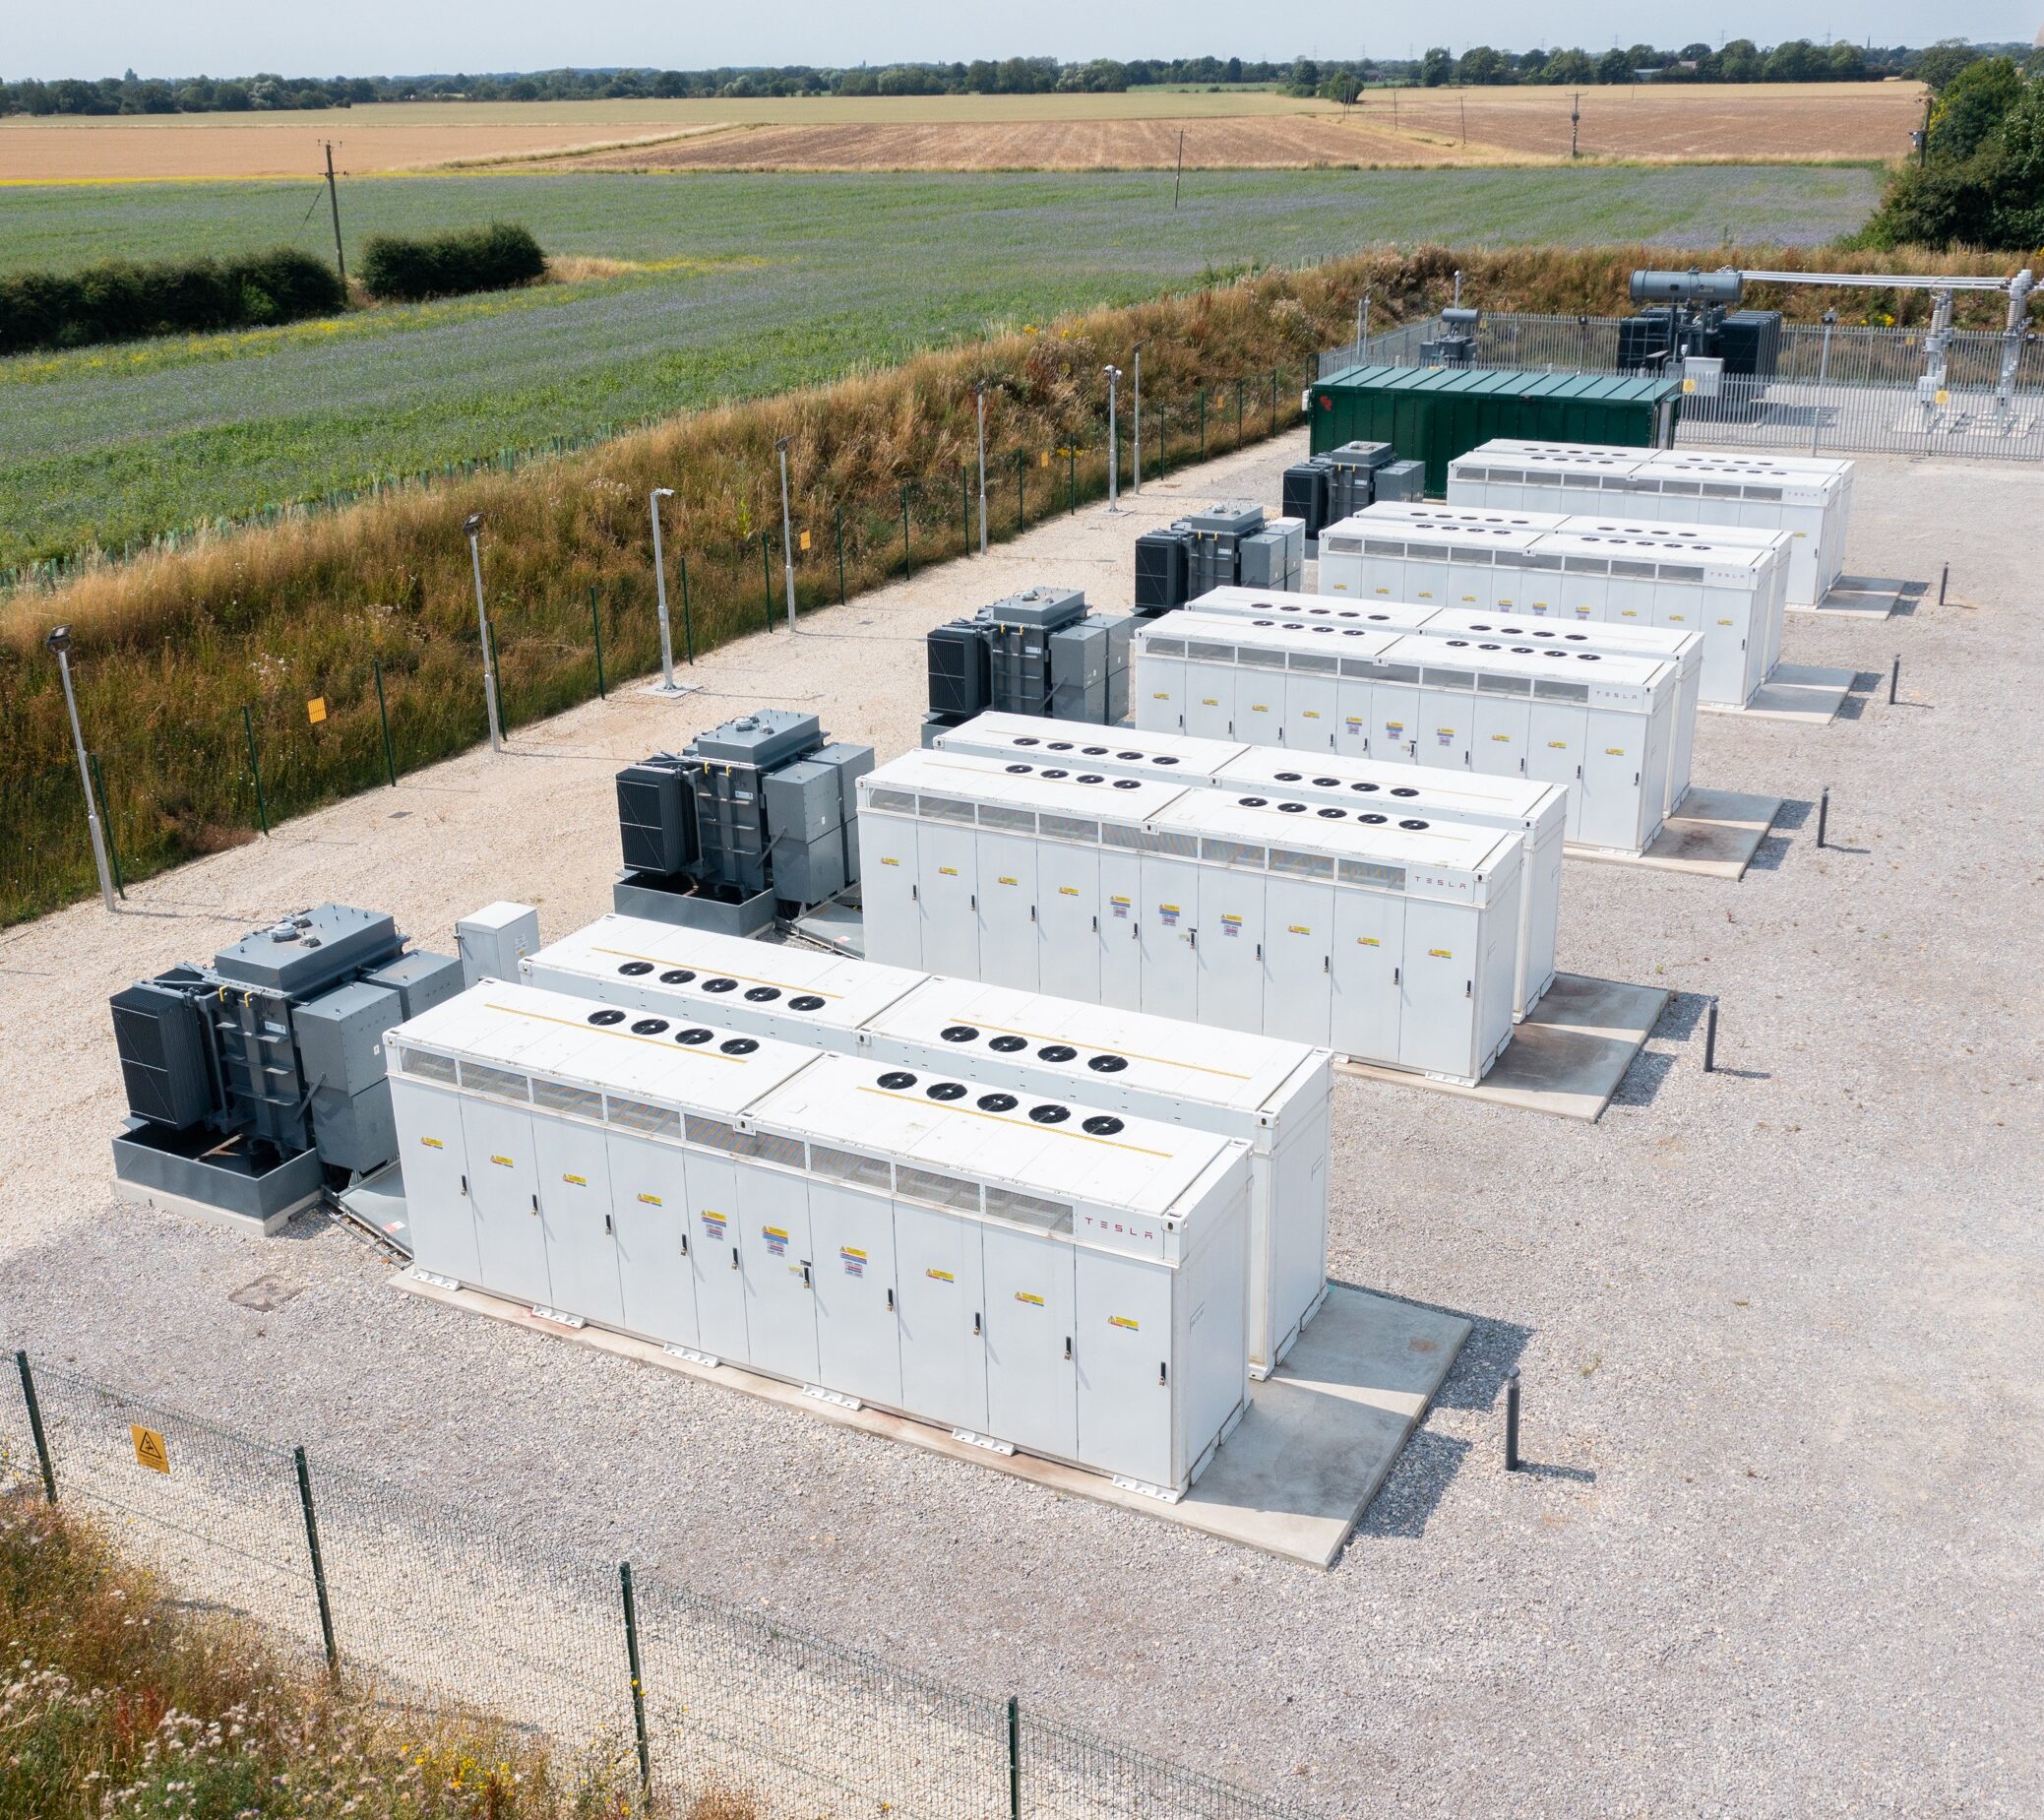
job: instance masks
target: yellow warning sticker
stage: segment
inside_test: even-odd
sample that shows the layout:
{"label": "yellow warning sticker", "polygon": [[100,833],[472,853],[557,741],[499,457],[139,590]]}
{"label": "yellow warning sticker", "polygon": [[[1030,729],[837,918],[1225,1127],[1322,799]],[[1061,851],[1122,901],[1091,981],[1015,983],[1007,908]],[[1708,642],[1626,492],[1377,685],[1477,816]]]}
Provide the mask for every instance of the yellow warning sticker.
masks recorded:
{"label": "yellow warning sticker", "polygon": [[1308,935],[1312,933],[1310,926],[1293,924],[1288,926],[1288,932],[1301,935]]}
{"label": "yellow warning sticker", "polygon": [[1547,743],[1549,749],[1558,750],[1567,750],[1567,742],[1558,740],[1550,740]]}
{"label": "yellow warning sticker", "polygon": [[327,705],[323,696],[308,699],[307,706],[308,720],[311,724],[318,724],[324,722],[328,717]]}
{"label": "yellow warning sticker", "polygon": [[1434,948],[1428,950],[1429,957],[1436,958],[1453,959],[1453,951],[1444,949]]}
{"label": "yellow warning sticker", "polygon": [[562,1178],[564,1182],[574,1185],[585,1187],[588,1185],[586,1177],[578,1174],[564,1172]]}
{"label": "yellow warning sticker", "polygon": [[439,1150],[444,1148],[444,1143],[440,1139],[428,1136],[422,1136],[420,1141],[423,1146]]}
{"label": "yellow warning sticker", "polygon": [[1032,1292],[1018,1290],[1015,1294],[1015,1300],[1036,1306],[1045,1306],[1044,1298],[1040,1295]]}
{"label": "yellow warning sticker", "polygon": [[1316,719],[1321,718],[1319,711],[1309,710],[1302,710],[1302,718],[1311,719]]}
{"label": "yellow warning sticker", "polygon": [[882,864],[886,866],[898,866],[901,862],[897,858],[892,856],[882,855]]}
{"label": "yellow warning sticker", "polygon": [[1114,1314],[1110,1319],[1110,1325],[1129,1331],[1140,1331],[1140,1322],[1133,1318]]}
{"label": "yellow warning sticker", "polygon": [[1356,937],[1358,945],[1381,946],[1380,938],[1365,935]]}
{"label": "yellow warning sticker", "polygon": [[648,1192],[641,1192],[636,1197],[639,1203],[655,1206],[663,1205],[661,1197]]}
{"label": "yellow warning sticker", "polygon": [[1606,755],[1622,757],[1626,755],[1624,748],[1607,747],[1605,750]]}
{"label": "yellow warning sticker", "polygon": [[1079,887],[1061,886],[1057,888],[1060,896],[1076,897],[1080,895]]}
{"label": "yellow warning sticker", "polygon": [[1492,742],[1509,743],[1512,736],[1505,733],[1495,733],[1491,736]]}
{"label": "yellow warning sticker", "polygon": [[938,868],[941,875],[957,877],[959,875],[958,868],[947,866],[941,866]]}
{"label": "yellow warning sticker", "polygon": [[1015,877],[1002,875],[997,878],[998,883],[1005,886],[1015,886],[1019,883]]}
{"label": "yellow warning sticker", "polygon": [[1218,698],[1208,697],[1202,698],[1202,705],[1210,706],[1218,706]]}
{"label": "yellow warning sticker", "polygon": [[955,1283],[956,1279],[954,1274],[948,1271],[934,1268],[928,1268],[925,1273],[927,1278],[947,1283]]}
{"label": "yellow warning sticker", "polygon": [[808,551],[811,547],[811,533],[804,529],[799,534],[798,546],[801,551]]}
{"label": "yellow warning sticker", "polygon": [[170,1471],[164,1439],[160,1433],[138,1424],[131,1424],[131,1437],[136,1461],[142,1466],[166,1475]]}
{"label": "yellow warning sticker", "polygon": [[513,1167],[515,1163],[513,1159],[502,1155],[492,1155],[490,1160],[493,1164],[500,1166]]}

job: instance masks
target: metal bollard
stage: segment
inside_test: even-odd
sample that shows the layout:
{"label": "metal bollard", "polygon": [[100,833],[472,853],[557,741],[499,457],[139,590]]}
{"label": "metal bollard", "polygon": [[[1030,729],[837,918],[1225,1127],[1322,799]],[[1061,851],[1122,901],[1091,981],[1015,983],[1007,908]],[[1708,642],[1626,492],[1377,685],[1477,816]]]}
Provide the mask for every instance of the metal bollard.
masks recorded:
{"label": "metal bollard", "polygon": [[1705,1074],[1715,1072],[1715,1052],[1718,1024],[1718,1004],[1714,995],[1706,1008],[1704,1048],[1703,1069]]}
{"label": "metal bollard", "polygon": [[1944,564],[1942,569],[1938,602],[1941,606],[1947,603],[1947,595],[1951,565],[1949,561]]}
{"label": "metal bollard", "polygon": [[1889,705],[1896,705],[1899,676],[1900,657],[1897,653],[1893,659],[1890,677],[1890,684],[1889,696]]}
{"label": "metal bollard", "polygon": [[1514,1473],[1520,1468],[1519,1444],[1520,1375],[1516,1365],[1508,1371],[1506,1378],[1505,1448],[1505,1471]]}
{"label": "metal bollard", "polygon": [[1821,793],[1816,845],[1819,849],[1826,848],[1827,843],[1829,787],[1825,785]]}

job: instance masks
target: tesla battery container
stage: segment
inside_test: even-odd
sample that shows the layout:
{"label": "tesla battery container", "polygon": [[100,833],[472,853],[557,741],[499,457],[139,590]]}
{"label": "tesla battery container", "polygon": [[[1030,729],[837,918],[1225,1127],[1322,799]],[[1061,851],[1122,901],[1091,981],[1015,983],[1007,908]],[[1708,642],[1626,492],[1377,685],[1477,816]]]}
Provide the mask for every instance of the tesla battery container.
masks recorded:
{"label": "tesla battery container", "polygon": [[1125,727],[1113,729],[1114,745],[1076,744],[1056,722],[1029,717],[987,714],[937,736],[933,749],[1000,759],[1010,774],[1070,775],[1073,764],[1118,776],[1155,776],[1159,766],[1179,767],[1171,775],[1196,783],[1356,807],[1361,822],[1381,824],[1409,816],[1518,831],[1525,844],[1514,1015],[1521,1020],[1545,992],[1554,975],[1567,804],[1565,786],[1517,778],[1432,772],[1329,753],[1307,761],[1280,748],[1248,746]]}
{"label": "tesla battery container", "polygon": [[[530,984],[670,1017],[682,1028],[707,1019],[741,1031],[950,1075],[1034,1098],[1062,1095],[1092,1109],[1178,1122],[1250,1143],[1252,1156],[1249,1362],[1258,1379],[1274,1366],[1325,1296],[1331,1059],[1327,1050],[1260,1036],[1239,1036],[1217,1054],[1209,1033],[1182,1021],[611,914],[528,957],[524,972]],[[1069,723],[988,716],[1071,731]]]}
{"label": "tesla battery container", "polygon": [[946,957],[937,971],[979,977],[1056,969],[1067,997],[1094,990],[1100,1001],[1310,1043],[1362,1059],[1473,1084],[1511,1038],[1522,865],[1518,834],[1405,817],[1375,827],[1349,809],[1084,773],[1093,783],[1012,775],[997,760],[916,751],[871,774],[873,871],[865,873],[868,949],[894,965],[926,965],[932,948]]}
{"label": "tesla battery container", "polygon": [[[716,1032],[694,1043],[663,1021],[530,988],[488,982],[393,1032],[408,1205],[433,1245],[419,1266],[480,1288],[798,1384],[820,1396],[895,1410],[990,1447],[1045,1455],[1170,1497],[1188,1488],[1246,1405],[1247,1145],[1184,1127],[976,1089],[966,1081]],[[479,1242],[467,1277],[452,1269],[465,1219]]]}

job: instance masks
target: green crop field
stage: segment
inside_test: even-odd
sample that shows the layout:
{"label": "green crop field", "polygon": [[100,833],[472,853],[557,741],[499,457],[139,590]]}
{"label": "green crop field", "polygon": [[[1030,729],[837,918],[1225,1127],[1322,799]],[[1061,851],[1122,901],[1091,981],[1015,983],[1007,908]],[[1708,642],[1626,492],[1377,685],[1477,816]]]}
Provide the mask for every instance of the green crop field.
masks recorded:
{"label": "green crop field", "polygon": [[[1872,208],[1879,180],[1869,168],[1768,167],[1192,172],[1174,212],[1169,177],[1144,173],[967,175],[469,175],[354,181],[341,191],[350,253],[364,235],[511,219],[530,226],[550,252],[634,261],[643,268],[612,278],[219,337],[184,338],[0,360],[0,568],[99,543],[111,550],[195,520],[231,516],[708,403],[776,391],[1090,304],[1130,301],[1249,265],[1313,261],[1375,243],[1583,244],[1642,240],[1705,251],[1729,235],[1746,243],[1817,244],[1858,226]],[[0,212],[0,271],[331,241],[322,194],[310,185],[251,182],[8,186]]]}

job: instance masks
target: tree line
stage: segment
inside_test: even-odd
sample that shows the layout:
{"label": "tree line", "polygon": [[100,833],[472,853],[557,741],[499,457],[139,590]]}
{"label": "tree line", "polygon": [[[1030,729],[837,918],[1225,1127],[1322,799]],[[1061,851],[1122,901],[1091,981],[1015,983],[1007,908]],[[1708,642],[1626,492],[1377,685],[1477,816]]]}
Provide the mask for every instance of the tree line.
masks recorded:
{"label": "tree line", "polygon": [[2044,68],[2035,57],[2027,74],[2012,57],[1974,59],[1940,88],[1917,155],[1893,174],[1881,208],[1859,237],[1864,244],[1883,248],[1910,244],[1941,248],[1961,245],[2028,252],[2044,244]]}
{"label": "tree line", "polygon": [[1644,80],[1691,83],[1813,82],[1913,77],[1939,88],[1993,49],[2038,61],[2024,46],[1975,46],[1953,39],[1923,47],[1877,47],[1794,39],[1764,48],[1743,37],[1714,47],[1700,41],[1669,51],[1642,43],[1596,53],[1578,47],[1513,52],[1479,44],[1456,56],[1440,46],[1415,59],[1294,59],[1279,61],[1211,57],[1066,62],[1044,57],[836,68],[799,65],[756,68],[563,70],[533,73],[353,77],[142,78],[131,69],[119,78],[0,81],[0,115],[132,115],[318,109],[394,101],[483,101],[999,94],[1112,93],[1161,85],[1274,87],[1290,94],[1353,102],[1377,85],[1616,85]]}

